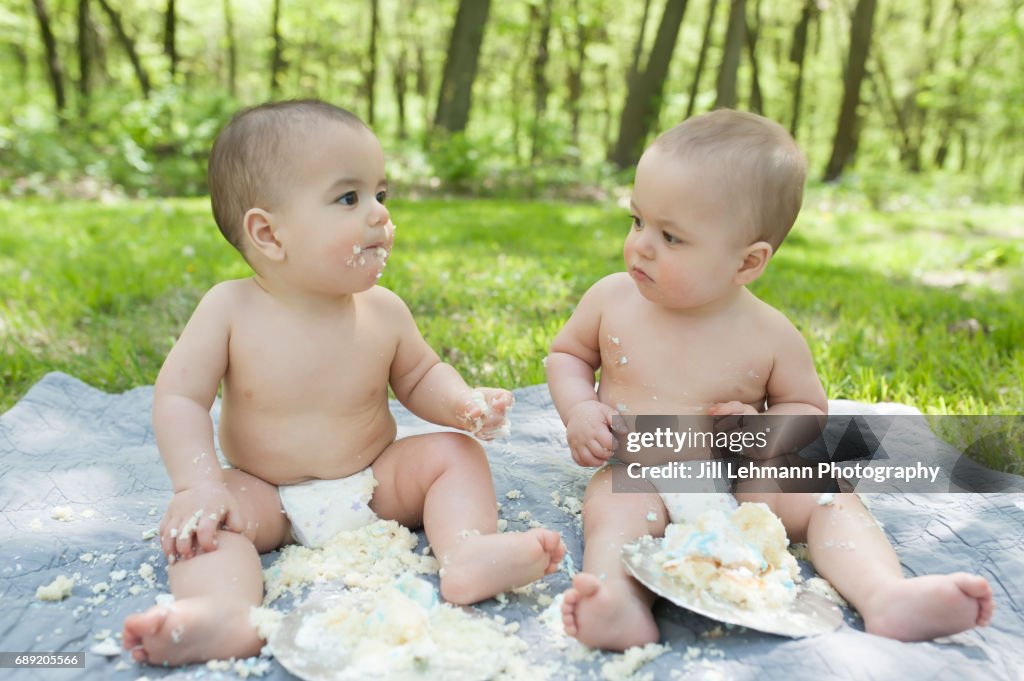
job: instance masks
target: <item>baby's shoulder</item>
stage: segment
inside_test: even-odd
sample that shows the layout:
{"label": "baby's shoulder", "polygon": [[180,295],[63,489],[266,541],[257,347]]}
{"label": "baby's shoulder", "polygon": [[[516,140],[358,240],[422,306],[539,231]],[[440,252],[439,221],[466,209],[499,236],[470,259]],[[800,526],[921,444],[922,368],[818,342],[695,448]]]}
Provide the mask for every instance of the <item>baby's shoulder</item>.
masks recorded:
{"label": "baby's shoulder", "polygon": [[399,310],[409,310],[408,306],[400,296],[389,289],[378,285],[376,285],[367,290],[354,295],[355,299],[363,304],[390,311]]}
{"label": "baby's shoulder", "polygon": [[630,294],[635,290],[635,286],[628,274],[624,272],[617,272],[604,277],[591,286],[584,295],[584,299],[588,299],[595,302],[601,302],[612,299],[621,300],[622,296]]}
{"label": "baby's shoulder", "polygon": [[751,294],[749,303],[750,309],[748,319],[752,321],[754,336],[761,338],[762,342],[766,339],[774,338],[784,342],[792,341],[793,336],[801,336],[800,332],[789,318],[781,311]]}
{"label": "baby's shoulder", "polygon": [[250,277],[245,279],[228,280],[217,283],[205,293],[199,303],[197,310],[208,309],[214,309],[223,314],[229,312],[238,310],[245,301],[252,295],[252,291],[257,289]]}

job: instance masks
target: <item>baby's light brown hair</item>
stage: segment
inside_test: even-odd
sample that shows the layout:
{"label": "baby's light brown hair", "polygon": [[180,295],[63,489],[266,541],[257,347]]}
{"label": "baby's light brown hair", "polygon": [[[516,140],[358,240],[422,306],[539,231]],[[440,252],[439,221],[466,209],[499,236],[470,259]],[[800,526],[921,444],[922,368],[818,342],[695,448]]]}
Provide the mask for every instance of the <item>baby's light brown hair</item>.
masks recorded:
{"label": "baby's light brown hair", "polygon": [[219,133],[211,150],[208,163],[208,181],[214,218],[222,234],[245,258],[243,218],[250,208],[272,209],[296,163],[300,162],[293,149],[297,140],[307,132],[311,124],[326,120],[337,121],[369,130],[357,116],[347,110],[319,100],[307,99],[265,103],[238,111]]}
{"label": "baby's light brown hair", "polygon": [[755,241],[767,241],[776,251],[792,227],[800,210],[807,171],[806,159],[788,132],[779,124],[757,114],[721,109],[691,118],[660,135],[652,145],[680,159],[701,164],[717,181],[727,183],[725,190],[740,211],[741,219]]}

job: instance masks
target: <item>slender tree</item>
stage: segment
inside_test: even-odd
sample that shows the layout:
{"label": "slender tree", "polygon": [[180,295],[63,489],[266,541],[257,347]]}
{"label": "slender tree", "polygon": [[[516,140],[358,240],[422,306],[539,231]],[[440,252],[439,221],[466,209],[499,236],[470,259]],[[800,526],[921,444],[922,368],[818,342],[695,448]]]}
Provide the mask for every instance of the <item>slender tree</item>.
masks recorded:
{"label": "slender tree", "polygon": [[632,58],[629,69],[627,73],[627,82],[631,81],[638,76],[640,68],[640,63],[643,53],[646,36],[646,28],[649,20],[650,4],[650,0],[644,0],[643,11],[639,27],[637,38],[635,42]]}
{"label": "slender tree", "polygon": [[450,38],[447,56],[445,63],[434,123],[436,127],[452,132],[464,131],[468,122],[472,96],[472,89],[477,73],[480,51],[489,12],[490,0],[460,0]]}
{"label": "slender tree", "polygon": [[687,3],[686,0],[667,0],[657,34],[645,67],[628,83],[628,92],[621,116],[617,142],[608,159],[621,169],[633,166],[639,160],[644,143],[660,112],[664,87]]}
{"label": "slender tree", "polygon": [[564,31],[566,45],[571,46],[571,54],[567,61],[566,83],[568,92],[567,105],[569,109],[571,132],[571,144],[578,149],[580,143],[579,138],[583,93],[583,73],[586,62],[586,50],[591,38],[592,30],[590,22],[585,19],[585,15],[581,12],[580,0],[572,0],[571,8],[572,14],[571,26],[575,27],[575,31]]}
{"label": "slender tree", "polygon": [[62,115],[66,106],[66,97],[64,87],[63,67],[57,50],[56,41],[51,26],[48,12],[44,0],[33,0],[33,4],[45,50],[47,69],[55,101],[56,112],[58,117],[58,121],[62,121]]}
{"label": "slender tree", "polygon": [[834,181],[841,175],[845,167],[854,160],[859,139],[859,122],[858,109],[860,102],[860,89],[866,73],[866,66],[871,40],[873,19],[877,0],[858,0],[851,23],[849,53],[844,80],[843,97],[832,147],[832,152],[823,176],[824,181]]}
{"label": "slender tree", "polygon": [[689,96],[685,118],[691,117],[695,110],[696,102],[699,91],[700,79],[705,66],[707,53],[710,46],[716,8],[719,0],[711,0],[704,29],[702,42],[699,52],[697,64],[694,71]]}
{"label": "slender tree", "polygon": [[176,74],[178,62],[178,56],[176,46],[176,34],[177,18],[175,0],[167,0],[167,6],[165,14],[164,35],[164,52],[169,61],[169,71],[172,82]]}
{"label": "slender tree", "polygon": [[150,79],[142,63],[134,42],[125,29],[120,15],[115,11],[107,0],[98,0],[101,7],[107,15],[119,43],[127,55],[132,66],[144,98],[148,98],[151,90]]}
{"label": "slender tree", "polygon": [[714,108],[735,108],[738,102],[737,79],[742,50],[746,36],[746,7],[745,0],[731,0],[725,43],[717,81],[717,96]]}
{"label": "slender tree", "polygon": [[91,41],[90,32],[89,0],[78,0],[77,9],[77,47],[79,72],[78,87],[80,98],[80,107],[83,112],[87,110],[90,93],[90,45]]}
{"label": "slender tree", "polygon": [[751,111],[760,114],[764,112],[763,99],[760,80],[759,61],[757,57],[758,27],[760,23],[760,0],[756,0],[754,10],[754,22],[747,22],[746,39],[751,68],[751,89],[749,106]]}
{"label": "slender tree", "polygon": [[949,153],[951,139],[954,135],[954,130],[961,115],[960,106],[965,78],[965,67],[963,49],[964,36],[963,15],[963,3],[959,0],[953,0],[952,9],[953,18],[952,61],[955,70],[951,83],[948,104],[941,109],[942,129],[939,135],[939,142],[935,152],[934,163],[939,168],[944,167]]}
{"label": "slender tree", "polygon": [[271,26],[271,39],[272,43],[270,59],[270,80],[269,84],[271,96],[276,96],[280,90],[281,76],[285,66],[283,58],[283,39],[280,29],[281,0],[273,0]]}
{"label": "slender tree", "polygon": [[548,104],[549,87],[546,71],[549,58],[549,44],[551,29],[552,0],[543,0],[539,7],[531,4],[531,13],[535,15],[538,26],[538,39],[532,64],[532,76],[534,96],[534,117],[531,139],[531,161],[536,161],[539,156],[544,132],[544,120]]}
{"label": "slender tree", "polygon": [[408,137],[407,124],[407,99],[409,67],[408,63],[409,59],[407,47],[404,42],[398,46],[398,53],[391,63],[392,71],[392,82],[397,110],[397,138],[404,141]]}
{"label": "slender tree", "polygon": [[794,138],[798,137],[799,122],[800,116],[808,33],[812,17],[817,11],[817,0],[805,0],[799,20],[794,28],[789,59],[796,67],[796,72],[792,88],[792,99],[789,131]]}
{"label": "slender tree", "polygon": [[223,0],[222,4],[225,24],[225,35],[227,54],[228,76],[228,89],[232,96],[237,95],[237,46],[235,37],[233,7],[230,0]]}
{"label": "slender tree", "polygon": [[379,28],[379,0],[370,0],[371,19],[370,24],[370,34],[368,50],[368,66],[365,77],[365,86],[368,106],[367,121],[370,126],[374,125],[375,115],[375,99],[377,68],[377,43]]}

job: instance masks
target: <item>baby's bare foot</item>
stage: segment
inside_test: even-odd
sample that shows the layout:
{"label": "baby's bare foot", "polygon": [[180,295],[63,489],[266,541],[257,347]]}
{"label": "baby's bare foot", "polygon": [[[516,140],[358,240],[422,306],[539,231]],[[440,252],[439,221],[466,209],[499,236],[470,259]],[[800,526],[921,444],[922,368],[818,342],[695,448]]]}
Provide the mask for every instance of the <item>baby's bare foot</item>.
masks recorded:
{"label": "baby's bare foot", "polygon": [[961,572],[944,575],[930,575],[896,581],[874,593],[871,608],[861,612],[864,618],[866,632],[903,641],[922,641],[953,634],[978,626],[986,626],[991,620],[994,609],[991,587],[983,577]]}
{"label": "baby's bare foot", "polygon": [[250,606],[232,607],[210,598],[191,598],[177,601],[168,606],[155,606],[144,612],[131,615],[124,620],[123,644],[135,661],[158,665],[164,664],[172,666],[215,659],[242,658],[257,654],[263,643],[248,620]]}
{"label": "baby's bare foot", "polygon": [[444,559],[440,590],[442,595],[448,602],[459,604],[475,603],[507,590],[526,585],[556,570],[564,556],[565,548],[558,533],[549,529],[535,528],[526,532],[479,535],[471,535],[461,540]]}
{"label": "baby's bare foot", "polygon": [[573,586],[565,592],[562,607],[563,622],[566,633],[588,646],[616,651],[622,651],[634,646],[642,646],[659,640],[659,633],[648,604],[635,593],[636,587],[626,578],[613,578],[602,582],[597,576],[587,573],[579,573],[573,577]]}

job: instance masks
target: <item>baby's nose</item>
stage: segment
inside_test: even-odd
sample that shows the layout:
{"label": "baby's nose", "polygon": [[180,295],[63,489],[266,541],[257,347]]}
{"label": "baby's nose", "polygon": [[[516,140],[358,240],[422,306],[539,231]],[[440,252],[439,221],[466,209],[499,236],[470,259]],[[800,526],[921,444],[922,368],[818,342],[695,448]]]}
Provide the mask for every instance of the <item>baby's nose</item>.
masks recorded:
{"label": "baby's nose", "polygon": [[378,203],[374,207],[371,213],[371,225],[376,226],[386,225],[389,220],[389,213],[386,207],[382,203]]}

